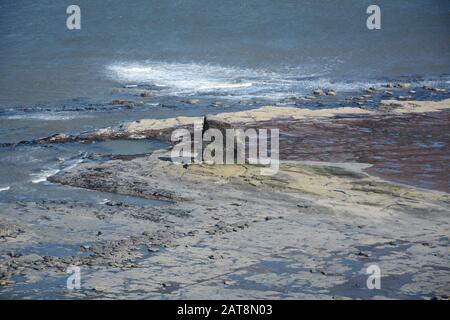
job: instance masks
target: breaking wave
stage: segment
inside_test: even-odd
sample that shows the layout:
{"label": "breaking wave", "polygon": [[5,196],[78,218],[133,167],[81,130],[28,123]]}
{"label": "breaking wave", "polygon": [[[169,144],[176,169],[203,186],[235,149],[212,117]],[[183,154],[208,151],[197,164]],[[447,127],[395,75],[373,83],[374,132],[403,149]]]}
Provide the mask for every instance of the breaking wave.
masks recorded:
{"label": "breaking wave", "polygon": [[235,98],[239,99],[256,97],[268,99],[278,99],[290,94],[306,94],[317,88],[333,87],[338,90],[347,91],[352,91],[361,89],[371,85],[377,85],[377,82],[338,82],[327,79],[330,69],[326,65],[304,68],[290,68],[277,72],[260,69],[249,69],[206,64],[188,63],[173,63],[147,61],[143,62],[124,62],[114,63],[106,67],[107,77],[124,85],[153,86],[156,91],[163,95],[183,96],[193,95],[219,96],[223,98]]}

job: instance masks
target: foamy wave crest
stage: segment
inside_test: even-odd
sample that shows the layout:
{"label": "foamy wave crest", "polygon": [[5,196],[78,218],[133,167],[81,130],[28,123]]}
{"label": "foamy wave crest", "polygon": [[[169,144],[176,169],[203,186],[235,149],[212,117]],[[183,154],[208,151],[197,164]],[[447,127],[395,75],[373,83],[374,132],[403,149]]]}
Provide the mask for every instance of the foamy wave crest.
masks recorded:
{"label": "foamy wave crest", "polygon": [[150,85],[157,86],[161,95],[191,95],[195,94],[219,96],[223,98],[235,98],[242,99],[258,97],[275,100],[293,94],[299,95],[311,93],[313,89],[333,87],[338,90],[353,91],[372,85],[376,83],[352,82],[337,82],[329,80],[325,76],[330,72],[325,65],[309,67],[286,68],[277,72],[260,69],[248,69],[189,63],[170,63],[147,61],[142,63],[117,63],[107,66],[107,76],[113,80],[129,84]]}
{"label": "foamy wave crest", "polygon": [[50,169],[46,170],[42,170],[41,172],[33,174],[31,175],[35,178],[30,181],[35,184],[47,181],[47,178],[56,174],[61,171],[59,170],[61,169]]}
{"label": "foamy wave crest", "polygon": [[85,153],[82,153],[70,160],[68,161],[61,160],[64,162],[64,165],[57,168],[50,168],[41,170],[40,172],[31,174],[32,178],[31,182],[35,184],[39,183],[46,182],[48,177],[52,176],[58,173],[62,170],[64,169],[69,170],[75,167],[79,164],[83,162],[86,155]]}
{"label": "foamy wave crest", "polygon": [[204,91],[226,89],[233,89],[253,86],[251,82],[242,82],[240,78],[249,76],[249,71],[235,68],[228,68],[217,66],[192,64],[147,62],[143,64],[131,63],[124,63],[114,64],[107,67],[108,73],[111,78],[124,82],[130,83],[149,84],[161,87],[166,87],[180,90],[181,91]]}
{"label": "foamy wave crest", "polygon": [[18,114],[7,116],[6,118],[10,120],[33,120],[56,121],[60,121],[77,119],[84,118],[88,118],[91,116],[73,113],[28,113],[26,114]]}
{"label": "foamy wave crest", "polygon": [[0,192],[5,191],[6,191],[10,190],[10,186],[5,186],[7,187],[0,187]]}

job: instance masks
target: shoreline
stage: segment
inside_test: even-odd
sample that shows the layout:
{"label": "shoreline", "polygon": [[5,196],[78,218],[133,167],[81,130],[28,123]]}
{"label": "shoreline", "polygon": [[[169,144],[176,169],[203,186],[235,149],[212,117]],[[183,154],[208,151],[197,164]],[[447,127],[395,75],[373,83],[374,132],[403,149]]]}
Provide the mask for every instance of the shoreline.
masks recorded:
{"label": "shoreline", "polygon": [[[184,128],[192,132],[194,124],[205,127],[217,128],[222,131],[226,128],[241,129],[280,128],[280,158],[286,160],[317,160],[329,162],[345,162],[368,163],[374,165],[366,172],[391,181],[424,188],[450,192],[447,176],[438,173],[445,169],[446,162],[450,161],[450,151],[446,143],[445,131],[450,121],[450,98],[438,101],[409,101],[387,100],[382,101],[378,109],[374,110],[352,107],[313,110],[304,108],[276,106],[269,106],[237,112],[228,112],[212,115],[206,114],[200,117],[188,117],[184,116],[162,119],[142,119],[130,122],[124,122],[116,127],[108,127],[78,135],[72,135],[61,133],[40,139],[11,143],[3,143],[0,147],[14,147],[24,145],[44,145],[74,143],[91,144],[104,141],[119,139],[142,140],[153,138],[172,145],[171,134],[176,129]],[[134,155],[123,155],[110,155],[110,158],[131,159]],[[339,146],[333,148],[333,143]]]}
{"label": "shoreline", "polygon": [[[275,176],[260,176],[258,166],[190,164],[184,167],[167,160],[171,149],[161,149],[148,154],[120,156],[115,155],[99,162],[86,162],[67,168],[48,178],[49,182],[90,190],[165,201],[159,206],[114,201],[92,204],[75,201],[47,201],[0,203],[0,298],[34,298],[43,294],[48,298],[97,299],[101,298],[142,299],[217,299],[281,299],[350,299],[367,298],[449,299],[448,262],[450,196],[447,190],[436,191],[397,183],[375,176],[377,164],[361,161],[380,152],[393,155],[385,162],[401,161],[405,154],[391,152],[422,138],[415,136],[408,141],[408,133],[421,128],[435,139],[442,138],[432,134],[449,124],[450,99],[437,102],[389,102],[378,111],[351,108],[315,111],[295,108],[274,107],[195,118],[188,117],[125,123],[120,129],[107,128],[81,136],[57,135],[29,143],[43,144],[79,142],[90,143],[97,140],[158,138],[166,142],[171,129],[188,126],[195,120],[223,129],[228,126],[241,128],[277,126],[285,133],[280,136],[280,170]],[[373,263],[379,265],[383,274],[381,290],[370,291],[366,287],[366,268]],[[66,269],[70,266],[80,266],[82,276],[82,289],[73,291],[65,289]],[[449,153],[447,147],[437,146],[441,153],[428,154],[423,163],[445,161]],[[369,148],[358,150],[359,161],[349,161],[346,152],[360,148],[363,143]],[[390,149],[373,149],[380,141],[389,142]],[[360,135],[370,135],[373,144],[369,144]],[[370,133],[360,129],[371,127]]]}

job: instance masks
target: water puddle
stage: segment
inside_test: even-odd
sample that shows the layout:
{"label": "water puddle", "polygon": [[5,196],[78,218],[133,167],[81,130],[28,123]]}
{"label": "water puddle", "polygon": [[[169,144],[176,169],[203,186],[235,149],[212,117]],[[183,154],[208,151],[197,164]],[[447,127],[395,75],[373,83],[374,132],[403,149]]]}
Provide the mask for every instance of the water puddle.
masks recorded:
{"label": "water puddle", "polygon": [[108,160],[110,156],[119,155],[138,155],[147,154],[167,146],[166,144],[157,140],[126,140],[122,139],[97,142],[92,144],[72,143],[48,145],[35,145],[4,148],[0,149],[1,164],[0,169],[0,202],[35,201],[79,201],[98,204],[124,203],[139,206],[161,205],[167,202],[155,200],[83,189],[65,186],[48,182],[47,178],[63,170],[71,168],[83,162],[102,161]]}

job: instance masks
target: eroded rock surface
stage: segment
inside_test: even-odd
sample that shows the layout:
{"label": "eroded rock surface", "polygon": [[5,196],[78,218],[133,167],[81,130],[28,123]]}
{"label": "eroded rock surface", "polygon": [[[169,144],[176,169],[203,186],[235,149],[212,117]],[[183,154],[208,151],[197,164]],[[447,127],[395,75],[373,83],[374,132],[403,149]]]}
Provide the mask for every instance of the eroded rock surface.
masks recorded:
{"label": "eroded rock surface", "polygon": [[[167,152],[162,152],[126,161],[116,160],[98,164],[84,164],[54,176],[52,181],[69,185],[158,199],[160,194],[170,195],[171,203],[159,208],[143,208],[120,204],[88,206],[76,203],[28,203],[21,206],[2,204],[2,224],[14,223],[29,226],[23,234],[3,242],[1,263],[4,276],[0,297],[33,296],[31,288],[38,287],[50,297],[119,298],[351,298],[387,297],[392,298],[445,298],[448,294],[448,230],[449,194],[392,184],[364,173],[364,165],[347,164],[283,162],[277,175],[261,177],[259,167],[246,165],[214,165],[197,164],[184,167],[167,161]],[[71,265],[81,266],[83,290],[65,290],[65,269]],[[382,289],[373,291],[366,288],[366,267],[376,263],[382,270]],[[60,246],[53,255],[39,253],[38,246],[54,243]]]}
{"label": "eroded rock surface", "polygon": [[[218,128],[281,125],[284,131],[280,144],[282,159],[279,172],[272,176],[261,176],[259,166],[190,164],[183,166],[170,162],[170,151],[164,150],[137,157],[120,157],[100,163],[83,163],[48,178],[52,182],[69,186],[167,201],[165,206],[139,206],[121,202],[92,203],[43,201],[0,204],[0,298],[121,298],[154,299],[160,298],[211,299],[317,298],[322,299],[371,298],[448,299],[450,288],[448,261],[450,196],[443,187],[436,191],[393,183],[367,174],[378,169],[373,150],[390,151],[380,144],[384,135],[375,129],[377,121],[395,136],[409,131],[396,131],[401,123],[422,127],[427,117],[439,117],[439,134],[448,122],[449,100],[438,102],[387,101],[378,112],[356,108],[312,110],[294,108],[272,107],[208,117],[147,120],[123,124],[119,129],[106,128],[93,134],[78,136],[57,135],[35,143],[59,143],[100,139],[158,137],[167,140],[174,128],[192,128],[193,122]],[[366,268],[377,264],[382,274],[380,290],[368,290]],[[81,290],[69,290],[66,286],[68,267],[79,266],[81,274]],[[374,143],[365,150],[357,150],[364,136],[355,132],[372,135]],[[426,141],[412,138],[387,141],[398,151],[398,141]],[[448,156],[448,147],[435,157],[425,158],[441,161],[441,156]],[[358,164],[347,154],[360,155]],[[424,131],[432,135],[434,131],[425,126]],[[358,130],[369,127],[374,131]],[[299,142],[299,133],[305,134]]]}

